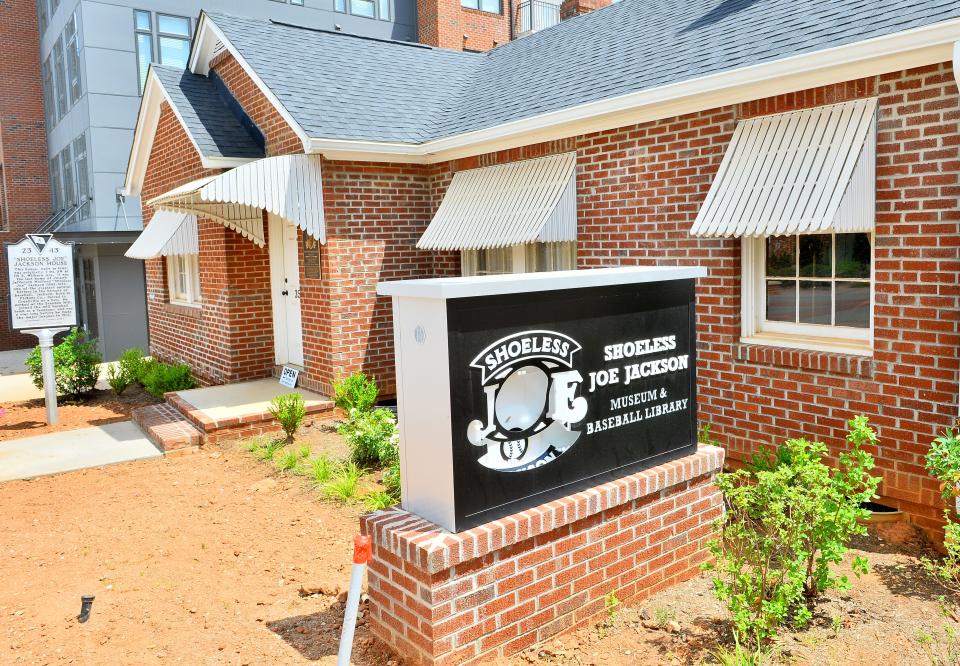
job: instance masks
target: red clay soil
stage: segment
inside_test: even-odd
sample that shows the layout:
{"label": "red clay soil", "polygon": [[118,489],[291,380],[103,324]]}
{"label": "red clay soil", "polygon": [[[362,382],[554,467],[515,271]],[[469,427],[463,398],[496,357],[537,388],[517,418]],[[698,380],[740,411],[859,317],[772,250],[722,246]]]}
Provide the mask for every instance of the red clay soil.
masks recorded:
{"label": "red clay soil", "polygon": [[110,390],[96,390],[86,399],[81,402],[69,402],[61,401],[58,407],[59,423],[55,426],[47,426],[45,404],[42,398],[28,401],[13,403],[0,403],[0,408],[6,411],[0,418],[0,442],[15,439],[54,432],[58,432],[128,420],[133,409],[140,406],[157,402],[154,398],[137,386],[129,386],[119,397]]}
{"label": "red clay soil", "polygon": [[[0,504],[4,509],[0,529],[0,662],[4,664],[335,664],[343,608],[334,595],[349,582],[353,536],[357,531],[360,508],[319,501],[302,479],[274,475],[271,467],[236,449],[192,454],[0,484]],[[384,666],[392,657],[361,625],[356,633],[355,664]],[[81,625],[76,619],[83,594],[96,594],[90,621]],[[300,587],[334,593],[301,596]]]}

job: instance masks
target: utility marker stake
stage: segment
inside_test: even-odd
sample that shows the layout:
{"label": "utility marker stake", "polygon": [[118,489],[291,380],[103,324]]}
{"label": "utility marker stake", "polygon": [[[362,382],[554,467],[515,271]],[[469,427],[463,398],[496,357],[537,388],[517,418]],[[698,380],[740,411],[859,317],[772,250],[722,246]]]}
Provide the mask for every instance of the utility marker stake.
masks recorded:
{"label": "utility marker stake", "polygon": [[344,617],[337,661],[337,666],[349,666],[350,662],[358,610],[361,586],[367,563],[371,557],[371,536],[357,535],[354,538],[354,551],[349,590],[344,612]]}

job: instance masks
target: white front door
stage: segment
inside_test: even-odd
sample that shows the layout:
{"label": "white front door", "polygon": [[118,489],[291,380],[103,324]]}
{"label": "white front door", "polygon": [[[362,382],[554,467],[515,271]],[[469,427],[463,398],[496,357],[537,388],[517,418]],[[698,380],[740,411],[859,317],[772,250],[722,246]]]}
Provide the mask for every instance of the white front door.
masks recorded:
{"label": "white front door", "polygon": [[270,263],[275,347],[275,360],[278,365],[292,364],[300,366],[304,365],[300,292],[298,237],[298,228],[271,214],[269,218],[269,259]]}

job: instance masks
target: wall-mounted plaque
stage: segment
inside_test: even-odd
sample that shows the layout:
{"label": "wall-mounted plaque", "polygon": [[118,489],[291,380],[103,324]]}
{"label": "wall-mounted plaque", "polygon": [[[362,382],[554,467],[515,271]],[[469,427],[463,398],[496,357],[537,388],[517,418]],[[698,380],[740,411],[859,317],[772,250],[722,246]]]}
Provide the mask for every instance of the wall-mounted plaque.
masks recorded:
{"label": "wall-mounted plaque", "polygon": [[695,268],[609,269],[505,277],[382,283],[380,292],[393,294],[398,356],[398,391],[404,507],[453,531],[460,531],[696,451],[696,336],[694,310],[695,279],[705,272]]}
{"label": "wall-mounted plaque", "polygon": [[322,277],[320,259],[320,243],[314,238],[307,234],[304,235],[304,277],[308,279],[319,279]]}
{"label": "wall-mounted plaque", "polygon": [[61,242],[48,234],[29,234],[19,242],[6,245],[10,308],[10,327],[14,330],[24,330],[73,327],[77,325],[77,309],[74,279],[73,245]]}

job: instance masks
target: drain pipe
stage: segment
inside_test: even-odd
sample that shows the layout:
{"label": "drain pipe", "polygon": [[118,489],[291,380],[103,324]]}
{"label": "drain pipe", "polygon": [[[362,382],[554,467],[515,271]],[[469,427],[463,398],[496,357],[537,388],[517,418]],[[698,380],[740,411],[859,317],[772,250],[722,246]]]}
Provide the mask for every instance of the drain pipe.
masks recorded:
{"label": "drain pipe", "polygon": [[89,618],[92,609],[92,605],[95,598],[95,595],[81,595],[81,610],[77,620],[81,623],[85,623]]}
{"label": "drain pipe", "polygon": [[354,552],[348,596],[346,602],[337,662],[337,666],[349,666],[350,662],[358,610],[361,586],[367,563],[371,557],[371,537],[357,534],[354,538]]}

